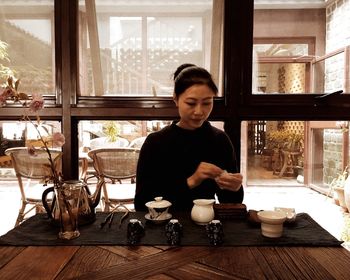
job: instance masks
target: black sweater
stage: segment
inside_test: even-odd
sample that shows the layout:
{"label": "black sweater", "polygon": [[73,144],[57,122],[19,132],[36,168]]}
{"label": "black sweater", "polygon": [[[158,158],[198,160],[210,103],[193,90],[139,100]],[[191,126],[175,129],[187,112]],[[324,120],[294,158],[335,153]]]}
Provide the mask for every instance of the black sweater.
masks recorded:
{"label": "black sweater", "polygon": [[154,197],[161,196],[173,204],[172,210],[190,210],[193,205],[193,200],[199,198],[213,198],[216,193],[220,202],[236,202],[241,203],[243,199],[243,188],[236,192],[221,190],[217,185],[215,180],[209,179],[204,180],[200,185],[192,189],[187,186],[187,178],[193,174],[201,161],[214,164],[222,169],[233,173],[237,173],[237,165],[232,144],[226,133],[210,125],[210,122],[205,122],[200,128],[193,130],[182,129],[174,122],[170,125],[157,132],[150,134],[146,139],[141,149],[137,168],[135,206],[136,210],[146,210],[145,203],[154,200]]}

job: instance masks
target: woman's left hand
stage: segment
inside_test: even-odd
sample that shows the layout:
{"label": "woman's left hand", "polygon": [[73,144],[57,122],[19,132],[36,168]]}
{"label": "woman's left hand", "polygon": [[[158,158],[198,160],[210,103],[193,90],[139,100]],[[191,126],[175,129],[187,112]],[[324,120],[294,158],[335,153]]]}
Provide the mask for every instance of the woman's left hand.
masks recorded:
{"label": "woman's left hand", "polygon": [[221,189],[224,189],[232,191],[238,191],[240,188],[242,184],[243,177],[242,174],[238,173],[230,173],[225,171],[219,176],[215,178],[215,180],[218,185]]}

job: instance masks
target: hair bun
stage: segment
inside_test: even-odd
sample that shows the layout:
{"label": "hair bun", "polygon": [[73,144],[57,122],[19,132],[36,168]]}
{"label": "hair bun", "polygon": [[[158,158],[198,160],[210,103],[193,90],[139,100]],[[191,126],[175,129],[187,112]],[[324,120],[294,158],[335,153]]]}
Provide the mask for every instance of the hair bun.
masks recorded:
{"label": "hair bun", "polygon": [[174,73],[174,79],[173,77],[174,81],[182,71],[187,68],[192,67],[196,67],[196,65],[194,64],[189,63],[185,63],[181,65],[176,69],[176,71]]}

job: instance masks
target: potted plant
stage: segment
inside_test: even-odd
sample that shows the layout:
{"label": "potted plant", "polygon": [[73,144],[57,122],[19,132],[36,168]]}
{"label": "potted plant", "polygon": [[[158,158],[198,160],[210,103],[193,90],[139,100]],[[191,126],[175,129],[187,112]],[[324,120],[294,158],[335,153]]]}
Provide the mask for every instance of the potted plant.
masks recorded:
{"label": "potted plant", "polygon": [[92,139],[90,142],[90,148],[92,149],[106,147],[127,147],[129,144],[128,140],[119,136],[118,131],[119,133],[119,130],[117,122],[113,121],[107,121],[103,123],[102,131],[105,136]]}
{"label": "potted plant", "polygon": [[104,123],[103,128],[103,133],[106,135],[108,142],[116,142],[118,137],[118,130],[117,123],[113,121],[108,121]]}
{"label": "potted plant", "polygon": [[333,191],[336,200],[338,200],[339,204],[344,210],[348,211],[345,201],[344,188],[345,182],[348,176],[348,167],[345,167],[344,171],[340,174],[338,174],[338,177],[334,178],[331,182],[329,191],[327,195],[328,197]]}

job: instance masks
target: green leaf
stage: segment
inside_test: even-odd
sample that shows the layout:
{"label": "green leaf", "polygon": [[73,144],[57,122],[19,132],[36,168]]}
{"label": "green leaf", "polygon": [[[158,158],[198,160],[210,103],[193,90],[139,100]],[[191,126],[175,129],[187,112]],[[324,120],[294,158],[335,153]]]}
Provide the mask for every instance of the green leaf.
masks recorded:
{"label": "green leaf", "polygon": [[50,133],[48,129],[45,125],[41,125],[41,128],[43,128],[47,134],[48,135],[50,135]]}
{"label": "green leaf", "polygon": [[29,100],[29,96],[25,93],[21,92],[18,93],[20,99],[23,100]]}
{"label": "green leaf", "polygon": [[15,90],[17,91],[20,81],[20,79],[18,79],[17,81],[16,79],[15,86]]}
{"label": "green leaf", "polygon": [[8,86],[11,88],[13,88],[13,77],[11,76],[9,76],[7,80]]}

